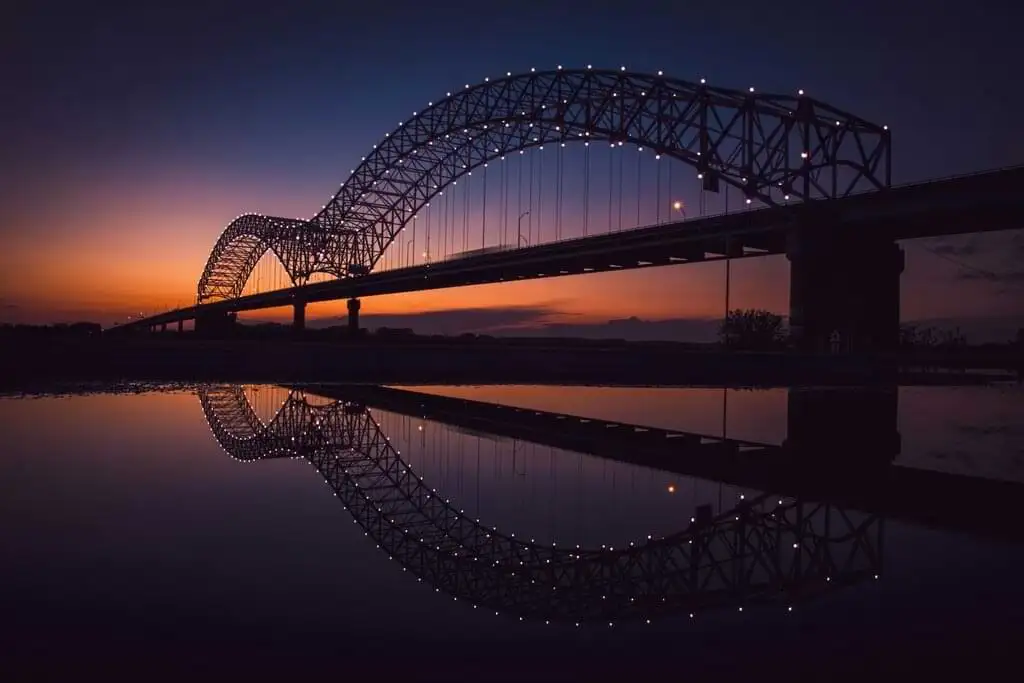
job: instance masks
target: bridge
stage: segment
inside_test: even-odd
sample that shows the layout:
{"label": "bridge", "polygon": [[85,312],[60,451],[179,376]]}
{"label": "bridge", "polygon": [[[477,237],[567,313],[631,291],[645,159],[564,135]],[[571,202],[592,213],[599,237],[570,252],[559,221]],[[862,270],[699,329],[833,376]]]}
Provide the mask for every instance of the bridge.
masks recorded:
{"label": "bridge", "polygon": [[265,423],[253,410],[240,385],[201,387],[198,396],[215,439],[229,456],[246,463],[272,458],[295,458],[310,462],[364,533],[392,561],[439,593],[506,617],[545,622],[614,624],[623,621],[647,621],[687,613],[692,618],[707,611],[771,605],[790,610],[801,602],[881,575],[883,519],[847,512],[833,505],[764,494],[739,501],[735,507],[714,515],[710,506],[698,506],[688,527],[668,535],[630,542],[624,547],[579,548],[530,541],[479,520],[415,473],[365,405],[343,399],[315,406],[302,391],[291,391],[273,417]]}
{"label": "bridge", "polygon": [[311,385],[294,387],[309,395],[364,405],[395,413],[654,469],[807,500],[823,500],[876,515],[921,526],[1013,542],[1024,542],[1024,529],[1016,522],[1015,503],[1024,492],[1024,484],[901,466],[893,463],[902,448],[897,426],[898,399],[895,387],[847,390],[823,389],[789,389],[787,436],[782,444],[760,443],[717,435],[690,433],[442,396],[398,388],[367,385]]}
{"label": "bridge", "polygon": [[[214,334],[230,329],[237,312],[291,306],[295,329],[303,329],[309,303],[347,298],[350,329],[358,330],[361,298],[373,295],[786,253],[791,266],[790,325],[797,345],[806,350],[826,349],[829,333],[838,329],[853,350],[889,349],[898,342],[900,275],[905,267],[899,239],[1019,228],[1024,201],[1018,191],[1024,171],[1019,167],[901,187],[891,185],[890,130],[804,94],[782,95],[724,88],[653,74],[586,68],[509,74],[447,94],[388,133],[357,166],[332,199],[308,220],[246,214],[235,219],[218,238],[199,280],[196,305],[137,320],[117,329],[146,329],[195,319],[196,332]],[[689,216],[678,199],[664,217],[661,209],[682,190],[679,177],[697,184],[699,216]],[[635,184],[625,179],[623,146],[635,149]],[[623,223],[626,204],[636,209],[633,227]],[[713,215],[705,209],[722,198],[725,210]],[[260,270],[267,260],[279,269],[274,278]],[[606,208],[605,233],[596,227]]]}

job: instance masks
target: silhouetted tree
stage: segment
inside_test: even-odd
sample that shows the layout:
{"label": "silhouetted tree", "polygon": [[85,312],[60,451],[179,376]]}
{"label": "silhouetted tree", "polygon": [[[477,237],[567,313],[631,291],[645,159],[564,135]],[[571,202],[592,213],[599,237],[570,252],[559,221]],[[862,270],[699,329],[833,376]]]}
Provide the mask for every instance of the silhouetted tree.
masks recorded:
{"label": "silhouetted tree", "polygon": [[0,324],[0,337],[23,337],[27,338],[44,337],[74,337],[99,336],[102,332],[102,327],[99,323],[85,322],[77,322],[72,324],[62,323],[47,325],[15,324]]}
{"label": "silhouetted tree", "polygon": [[941,346],[949,348],[960,348],[966,346],[967,344],[966,338],[959,327],[956,327],[952,330],[947,330],[942,336],[940,343]]}
{"label": "silhouetted tree", "polygon": [[732,348],[753,349],[767,349],[779,347],[785,341],[785,331],[783,317],[769,311],[757,309],[736,309],[729,312],[720,329],[719,335],[723,344]]}
{"label": "silhouetted tree", "polygon": [[934,327],[920,327],[913,325],[903,325],[900,329],[900,347],[905,348],[959,348],[967,345],[967,339],[958,326],[952,330],[940,330]]}

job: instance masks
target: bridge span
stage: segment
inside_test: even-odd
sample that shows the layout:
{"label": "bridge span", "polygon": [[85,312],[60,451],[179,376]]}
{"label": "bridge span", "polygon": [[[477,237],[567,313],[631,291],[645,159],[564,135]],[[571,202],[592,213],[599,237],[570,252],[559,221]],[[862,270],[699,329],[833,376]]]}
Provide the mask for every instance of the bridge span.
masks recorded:
{"label": "bridge span", "polygon": [[[894,244],[899,240],[1024,228],[1024,196],[1018,190],[1024,183],[1024,166],[906,186],[808,205],[763,208],[478,255],[211,302],[169,311],[129,323],[116,329],[141,329],[193,320],[214,326],[236,312],[291,306],[295,309],[295,327],[304,327],[306,304],[348,298],[351,328],[357,328],[361,297],[590,273],[787,254],[791,269],[791,320],[804,322],[807,348],[824,349],[824,337],[836,328],[871,345],[898,327],[899,276],[903,269],[902,251]],[[854,310],[851,300],[860,300],[865,310]]]}
{"label": "bridge span", "polygon": [[[893,188],[889,129],[804,94],[784,95],[730,89],[653,74],[586,67],[503,75],[446,95],[404,121],[369,151],[331,200],[308,220],[248,214],[237,217],[218,238],[199,280],[196,305],[133,321],[116,329],[145,329],[195,319],[197,333],[227,333],[237,312],[291,306],[295,329],[303,329],[309,303],[347,298],[351,330],[358,330],[361,298],[392,293],[781,254],[790,261],[790,329],[798,348],[823,351],[832,332],[839,331],[852,351],[887,350],[898,345],[899,284],[905,261],[898,240],[1019,228],[1024,202],[1020,190],[1024,166]],[[663,170],[668,168],[668,190],[673,193],[672,162],[699,186],[701,217],[687,218],[678,200],[668,220],[661,220]],[[273,254],[293,286],[245,295],[246,283],[265,254]],[[563,198],[563,147],[583,148],[582,203]],[[623,225],[623,145],[647,154],[636,154],[635,230]],[[462,258],[431,260],[431,214],[443,255],[456,243],[456,210],[462,214],[462,250],[469,249],[470,223],[479,220],[478,249]],[[491,246],[487,245],[488,165],[500,178],[500,226],[491,228]],[[586,234],[592,196],[601,193],[608,211],[608,234]],[[593,142],[608,150],[607,188],[591,191]],[[565,207],[582,213],[583,237],[562,240]],[[725,213],[704,217],[705,199],[724,192]],[[508,171],[518,163],[518,200],[512,215]],[[647,201],[658,205],[658,221],[643,228],[642,209]],[[539,233],[555,234],[555,240],[530,245],[535,216]],[[641,158],[654,161],[655,180],[643,183]],[[482,188],[482,211],[472,208],[470,186]],[[424,261],[417,263],[417,223],[425,237]],[[739,195],[741,211],[728,212],[730,190]],[[555,197],[554,211],[540,200],[543,189]],[[556,158],[555,178],[541,173]],[[509,237],[523,248],[502,250]],[[612,232],[613,205],[617,206],[618,230]],[[335,279],[311,283],[318,273]],[[399,266],[387,269],[386,255]]]}

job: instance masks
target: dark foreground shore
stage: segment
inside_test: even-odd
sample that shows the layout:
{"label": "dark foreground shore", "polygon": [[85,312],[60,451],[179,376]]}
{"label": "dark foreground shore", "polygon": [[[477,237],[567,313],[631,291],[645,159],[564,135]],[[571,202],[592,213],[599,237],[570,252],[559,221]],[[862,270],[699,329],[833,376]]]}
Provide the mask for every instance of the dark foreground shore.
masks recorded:
{"label": "dark foreground shore", "polygon": [[[582,346],[560,345],[484,345],[460,342],[424,344],[331,343],[278,340],[181,340],[152,338],[24,340],[0,346],[0,384],[9,387],[42,381],[101,381],[134,380],[182,382],[361,382],[384,383],[527,383],[669,385],[745,385],[858,384],[897,381],[916,384],[954,384],[992,381],[994,367],[1011,367],[1004,363],[938,363],[935,358],[887,358],[844,355],[815,355],[772,352],[744,352],[651,345]],[[998,374],[1007,379],[1017,375],[1009,371]],[[988,367],[987,373],[966,371]],[[954,364],[960,368],[941,370]]]}

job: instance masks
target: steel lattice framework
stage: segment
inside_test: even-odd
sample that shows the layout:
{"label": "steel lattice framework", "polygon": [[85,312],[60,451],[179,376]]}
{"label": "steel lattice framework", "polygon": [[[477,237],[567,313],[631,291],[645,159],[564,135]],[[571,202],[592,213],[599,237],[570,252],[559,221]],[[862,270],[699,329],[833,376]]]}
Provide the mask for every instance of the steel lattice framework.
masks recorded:
{"label": "steel lattice framework", "polygon": [[772,95],[721,88],[657,75],[587,68],[511,74],[454,92],[401,123],[362,160],[329,203],[307,221],[252,215],[239,216],[220,236],[199,281],[198,301],[237,298],[260,255],[272,249],[296,284],[303,284],[316,271],[342,277],[372,269],[398,233],[431,199],[462,176],[512,152],[546,144],[607,141],[637,145],[692,166],[708,190],[717,191],[721,183],[738,188],[747,198],[772,206],[790,198],[803,201],[846,196],[860,190],[890,186],[889,130],[807,96]]}
{"label": "steel lattice framework", "polygon": [[574,622],[649,619],[672,613],[780,602],[790,604],[808,595],[876,575],[880,562],[881,520],[872,516],[857,522],[837,507],[761,496],[715,518],[698,519],[683,532],[618,549],[569,549],[523,541],[470,517],[411,471],[365,406],[344,402],[312,407],[301,394],[292,392],[269,424],[264,425],[254,413],[239,385],[200,388],[199,397],[215,438],[229,455],[244,462],[273,457],[305,458],[314,466],[360,527],[394,561],[432,587],[473,605],[526,619]]}

